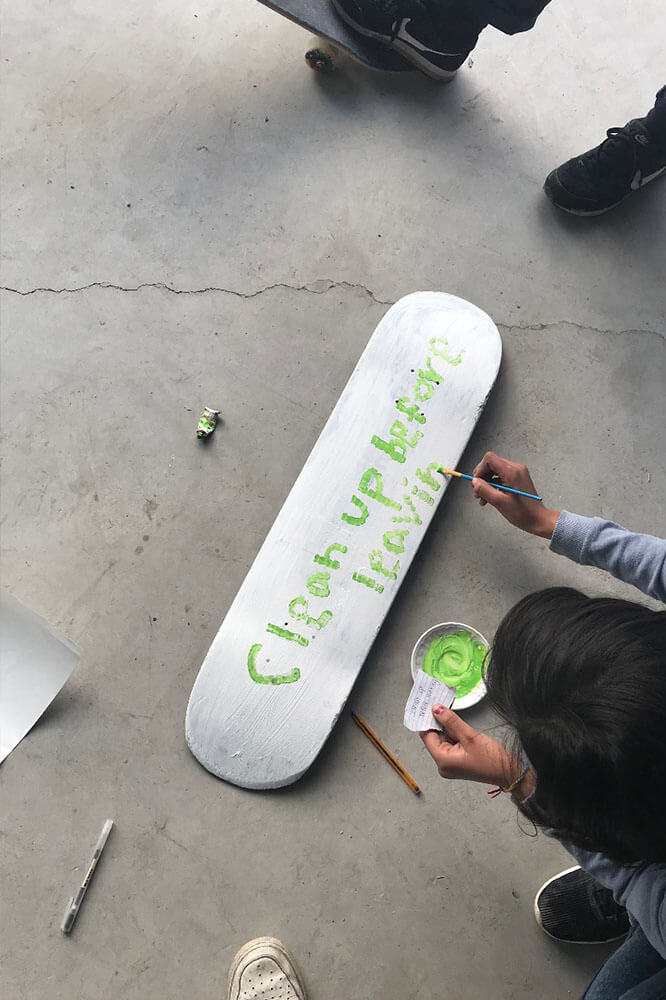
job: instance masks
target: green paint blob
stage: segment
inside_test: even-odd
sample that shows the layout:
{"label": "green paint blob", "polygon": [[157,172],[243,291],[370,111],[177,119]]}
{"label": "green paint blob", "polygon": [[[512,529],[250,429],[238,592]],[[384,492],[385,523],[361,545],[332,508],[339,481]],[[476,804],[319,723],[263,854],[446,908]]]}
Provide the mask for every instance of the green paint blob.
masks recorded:
{"label": "green paint blob", "polygon": [[481,680],[486,650],[484,645],[465,630],[460,630],[452,634],[436,637],[430,644],[425,654],[422,669],[425,673],[456,689],[456,697],[462,697],[474,689]]}

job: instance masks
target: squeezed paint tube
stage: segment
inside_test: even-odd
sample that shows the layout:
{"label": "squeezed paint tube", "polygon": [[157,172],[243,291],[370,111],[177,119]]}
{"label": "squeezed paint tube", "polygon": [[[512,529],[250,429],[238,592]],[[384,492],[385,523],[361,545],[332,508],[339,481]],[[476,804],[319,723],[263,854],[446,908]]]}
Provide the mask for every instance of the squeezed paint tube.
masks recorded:
{"label": "squeezed paint tube", "polygon": [[207,407],[205,407],[203,412],[199,419],[197,427],[197,438],[202,439],[208,438],[212,434],[215,429],[220,411]]}

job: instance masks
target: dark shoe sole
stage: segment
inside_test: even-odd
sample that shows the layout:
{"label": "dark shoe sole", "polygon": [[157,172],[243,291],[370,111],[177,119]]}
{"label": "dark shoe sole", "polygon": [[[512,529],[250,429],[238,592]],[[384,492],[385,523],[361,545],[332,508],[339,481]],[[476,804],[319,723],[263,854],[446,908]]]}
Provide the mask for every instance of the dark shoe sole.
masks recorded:
{"label": "dark shoe sole", "polygon": [[616,207],[623,202],[628,195],[623,196],[620,200],[604,208],[591,210],[568,207],[561,203],[552,187],[547,179],[542,188],[550,202],[558,209],[568,214],[581,217],[590,217],[602,215]]}
{"label": "dark shoe sole", "polygon": [[353,20],[349,16],[336,2],[336,0],[331,0],[332,5],[341,19],[355,31],[364,36],[378,41],[397,52],[404,58],[418,68],[421,72],[440,83],[450,82],[456,76],[457,70],[452,71],[441,69],[435,66],[428,60],[421,56],[418,51],[401,40],[391,38],[363,27]]}
{"label": "dark shoe sole", "polygon": [[538,899],[544,889],[549,885],[564,875],[574,871],[579,870],[580,866],[577,865],[560,872],[550,878],[540,887],[535,896],[534,903],[534,914],[536,922],[544,933],[553,940],[563,943],[575,945],[595,945],[606,944],[621,940],[625,938],[628,932],[627,931],[615,936],[607,938],[602,941],[596,940],[591,941],[571,940],[559,937],[549,932],[542,924],[541,915],[538,905]]}
{"label": "dark shoe sole", "polygon": [[586,217],[592,217],[601,215],[615,208],[623,202],[635,191],[639,191],[649,183],[666,173],[666,166],[662,170],[652,175],[649,180],[638,188],[634,189],[633,188],[617,201],[600,209],[579,209],[565,206],[559,199],[556,187],[558,183],[555,170],[546,179],[543,186],[544,192],[553,205],[559,209],[571,215]]}

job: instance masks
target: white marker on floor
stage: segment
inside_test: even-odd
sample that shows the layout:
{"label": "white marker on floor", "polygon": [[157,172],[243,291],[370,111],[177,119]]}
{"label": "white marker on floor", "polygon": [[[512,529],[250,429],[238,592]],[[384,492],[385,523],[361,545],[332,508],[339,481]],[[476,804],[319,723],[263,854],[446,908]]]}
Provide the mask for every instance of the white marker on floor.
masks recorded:
{"label": "white marker on floor", "polygon": [[113,826],[113,820],[106,819],[84,879],[75,897],[71,898],[61,925],[61,931],[65,934],[69,934],[76,920],[82,902],[110,833]]}

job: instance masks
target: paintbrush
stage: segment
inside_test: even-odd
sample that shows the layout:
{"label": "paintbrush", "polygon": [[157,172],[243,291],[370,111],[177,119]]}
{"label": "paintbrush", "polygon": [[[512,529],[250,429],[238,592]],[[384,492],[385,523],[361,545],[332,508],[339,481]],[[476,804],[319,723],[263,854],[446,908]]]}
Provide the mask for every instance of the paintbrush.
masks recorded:
{"label": "paintbrush", "polygon": [[[486,480],[490,485],[499,490],[532,499],[542,502],[543,497],[534,494],[503,485],[492,481]],[[464,479],[469,481],[473,481],[474,477],[470,475],[464,474],[458,471],[448,469],[443,467],[439,467],[438,471],[445,475]]]}

